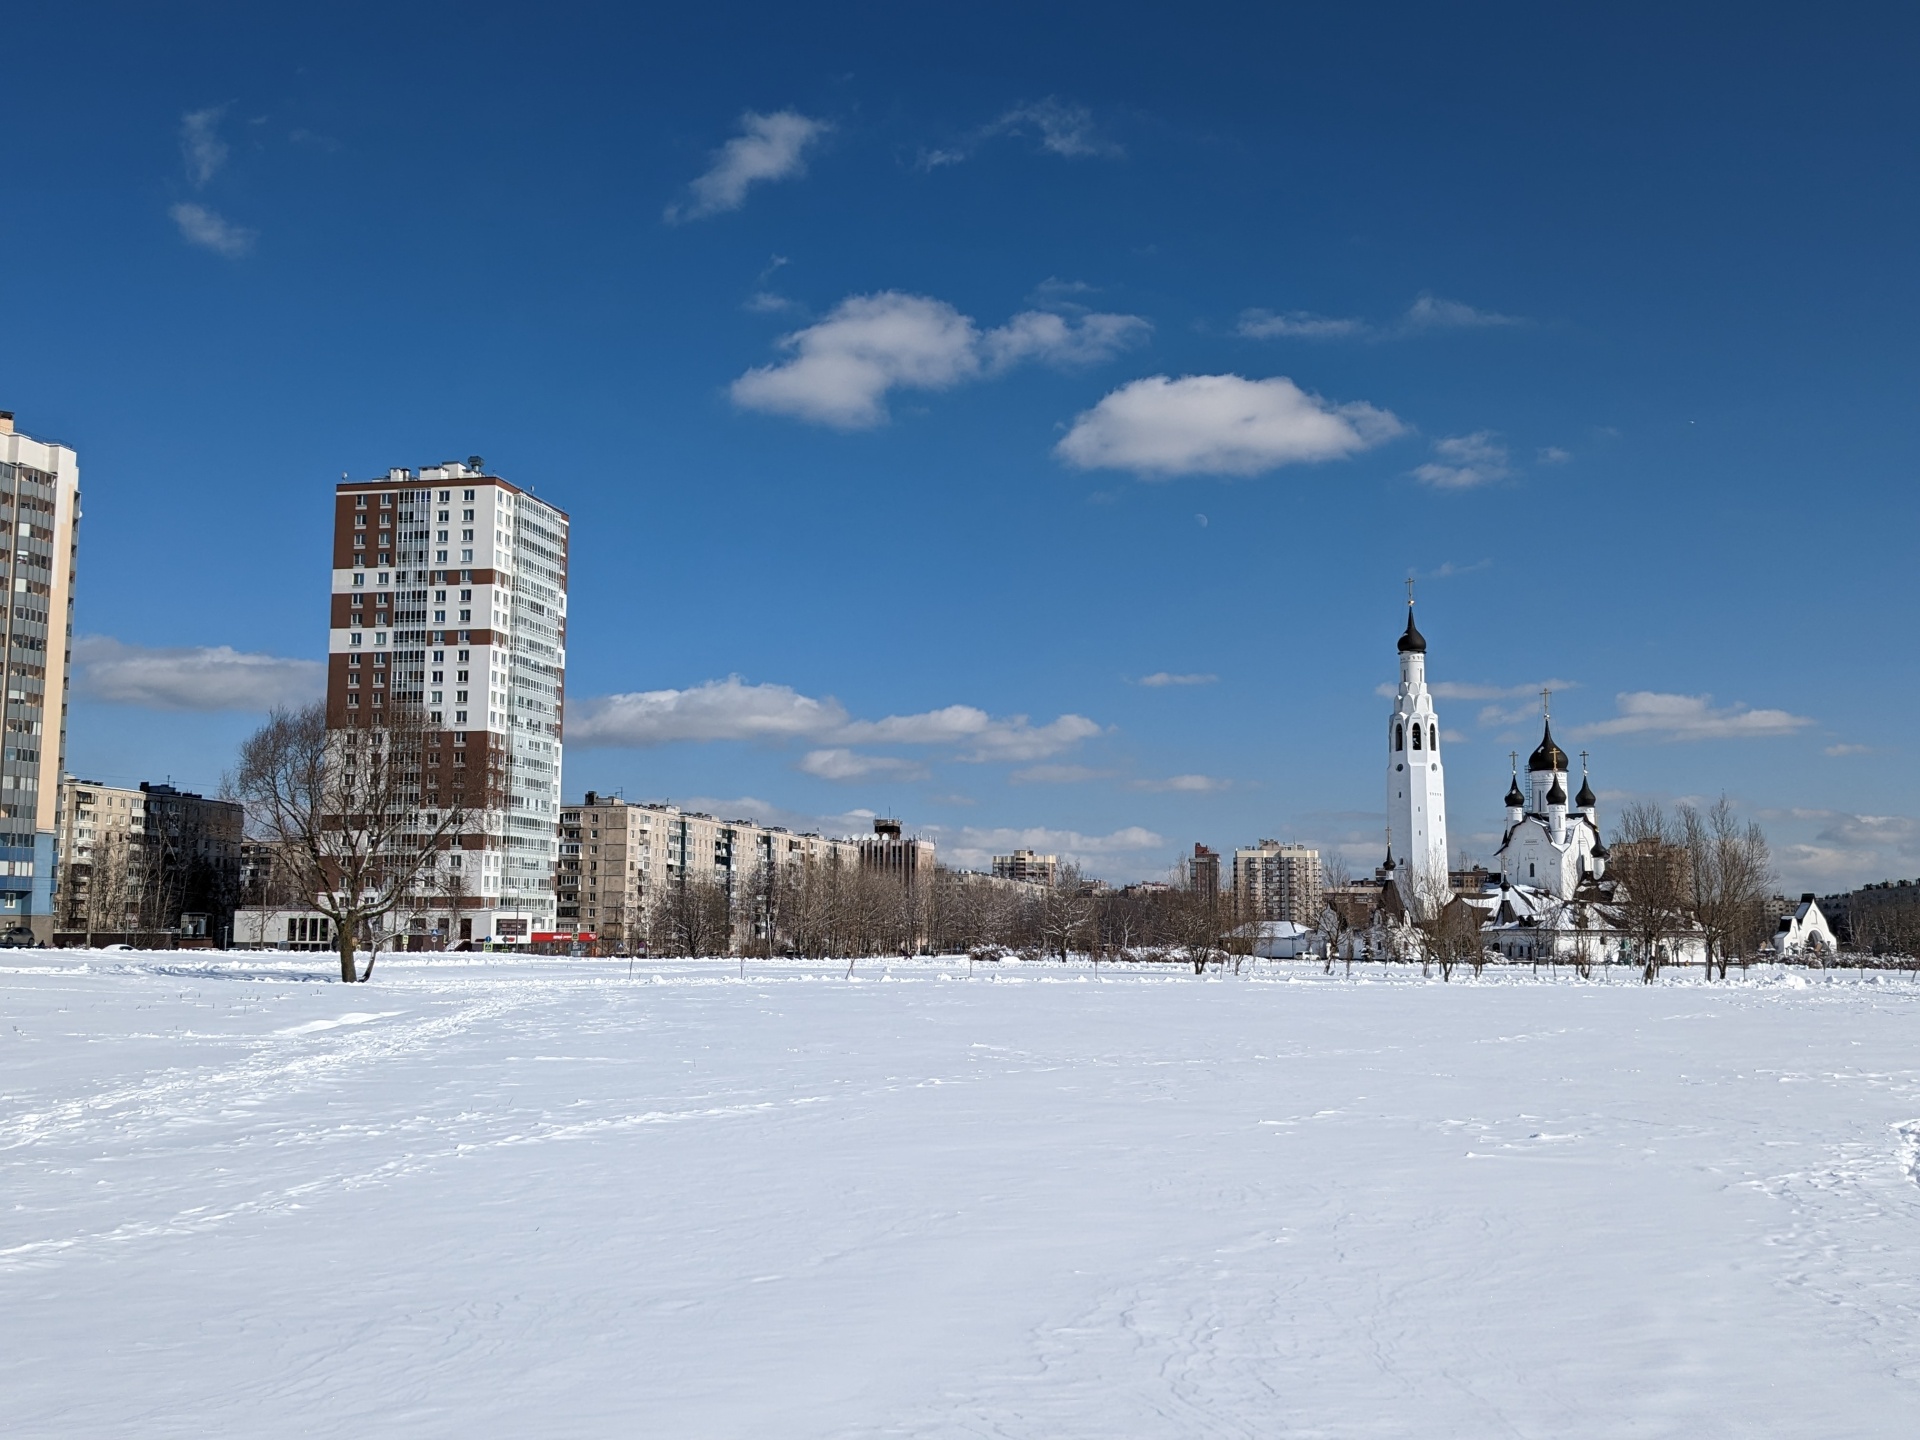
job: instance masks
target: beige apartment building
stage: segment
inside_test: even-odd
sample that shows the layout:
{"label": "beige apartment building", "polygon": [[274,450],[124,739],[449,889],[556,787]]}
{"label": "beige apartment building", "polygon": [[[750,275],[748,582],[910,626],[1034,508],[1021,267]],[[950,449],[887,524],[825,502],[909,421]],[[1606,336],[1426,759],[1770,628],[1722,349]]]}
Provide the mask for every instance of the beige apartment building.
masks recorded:
{"label": "beige apartment building", "polygon": [[[724,889],[736,917],[745,913],[739,904],[756,874],[764,867],[777,871],[797,862],[860,867],[866,842],[763,826],[749,819],[726,819],[665,804],[646,804],[588,791],[581,805],[561,811],[556,932],[564,934],[589,933],[614,946],[634,945],[646,937],[649,908],[668,886],[684,879],[714,880]],[[915,840],[898,843],[911,851],[912,863],[932,872],[933,842]],[[889,859],[903,872],[909,862],[906,855],[883,845],[874,851],[875,859]]]}
{"label": "beige apartment building", "polygon": [[68,776],[63,780],[59,808],[58,852],[60,857],[58,907],[60,928],[71,930],[119,930],[138,925],[137,851],[145,829],[145,793],[138,789],[116,787]]}
{"label": "beige apartment building", "polygon": [[1318,924],[1323,883],[1320,857],[1316,849],[1262,838],[1255,846],[1236,849],[1233,860],[1233,882],[1236,895],[1259,920],[1284,920],[1310,927]]}
{"label": "beige apartment building", "polygon": [[0,410],[0,524],[11,539],[0,554],[0,578],[12,597],[0,619],[6,687],[4,752],[0,759],[0,932],[26,926],[44,944],[52,936],[60,780],[64,772],[68,681],[70,675],[74,576],[80,508],[77,456],[70,446],[17,433],[12,412]]}
{"label": "beige apartment building", "polygon": [[1017,849],[1010,854],[993,856],[991,860],[992,874],[994,878],[1028,884],[1050,887],[1056,883],[1058,868],[1058,856],[1051,854],[1040,855],[1029,849]]}

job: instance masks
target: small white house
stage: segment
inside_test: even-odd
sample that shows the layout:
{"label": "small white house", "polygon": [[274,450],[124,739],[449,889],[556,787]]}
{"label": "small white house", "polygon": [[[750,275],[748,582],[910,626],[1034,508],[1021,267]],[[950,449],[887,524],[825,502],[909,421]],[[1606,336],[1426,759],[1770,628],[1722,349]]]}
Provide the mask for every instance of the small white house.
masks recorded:
{"label": "small white house", "polygon": [[1775,955],[1781,958],[1818,954],[1830,956],[1837,953],[1838,945],[1828,922],[1812,893],[1803,893],[1799,904],[1792,913],[1782,916],[1770,944]]}
{"label": "small white house", "polygon": [[332,919],[317,911],[243,906],[234,913],[232,943],[235,948],[307,951],[332,951],[335,947],[335,936]]}
{"label": "small white house", "polygon": [[1244,927],[1239,933],[1244,936],[1251,930],[1254,956],[1269,959],[1291,959],[1305,957],[1316,953],[1319,937],[1316,931],[1293,921],[1264,921]]}

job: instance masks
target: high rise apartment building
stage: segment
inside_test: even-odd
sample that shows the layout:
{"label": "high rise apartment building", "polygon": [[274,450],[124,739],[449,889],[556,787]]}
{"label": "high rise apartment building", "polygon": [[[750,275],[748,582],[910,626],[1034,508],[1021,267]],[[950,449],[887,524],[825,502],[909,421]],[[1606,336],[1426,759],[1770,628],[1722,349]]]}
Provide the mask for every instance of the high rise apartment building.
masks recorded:
{"label": "high rise apartment building", "polygon": [[0,411],[0,524],[10,538],[0,568],[10,599],[3,621],[6,696],[3,751],[0,755],[0,931],[27,925],[43,943],[51,939],[60,781],[64,771],[68,681],[70,672],[73,594],[80,508],[77,457],[71,447],[17,433],[12,413]]}
{"label": "high rise apartment building", "polygon": [[1272,921],[1286,920],[1310,927],[1318,924],[1322,899],[1322,869],[1318,851],[1308,847],[1263,838],[1256,846],[1237,849],[1233,859],[1233,881],[1236,894],[1258,919]]}
{"label": "high rise apartment building", "polygon": [[327,707],[330,728],[377,726],[397,706],[418,706],[430,726],[421,768],[421,809],[463,803],[470,812],[438,924],[447,941],[521,941],[553,929],[563,746],[568,516],[485,469],[477,457],[337,486]]}

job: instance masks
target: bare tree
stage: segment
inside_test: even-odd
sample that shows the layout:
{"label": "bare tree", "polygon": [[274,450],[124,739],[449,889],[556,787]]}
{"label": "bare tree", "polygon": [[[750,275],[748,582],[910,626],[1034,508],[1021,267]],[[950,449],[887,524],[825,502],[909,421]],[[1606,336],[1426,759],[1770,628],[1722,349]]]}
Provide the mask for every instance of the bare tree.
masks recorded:
{"label": "bare tree", "polygon": [[651,917],[652,945],[656,953],[695,956],[723,955],[729,952],[732,926],[726,888],[711,877],[682,875],[667,884],[656,899]]}
{"label": "bare tree", "polygon": [[1678,812],[1682,842],[1686,850],[1692,888],[1692,911],[1705,943],[1704,962],[1709,979],[1718,963],[1719,978],[1725,979],[1730,958],[1750,956],[1768,934],[1768,900],[1773,884],[1768,843],[1757,821],[1741,825],[1724,794],[1704,815],[1688,806]]}
{"label": "bare tree", "polygon": [[1670,957],[1669,949],[1677,932],[1688,921],[1692,898],[1692,884],[1683,830],[1653,802],[1635,802],[1623,808],[1608,860],[1608,873],[1615,881],[1615,901],[1628,936],[1641,955],[1644,980],[1651,984]]}
{"label": "bare tree", "polygon": [[364,975],[356,970],[355,945],[376,943],[377,924],[419,891],[423,873],[443,846],[467,828],[467,805],[482,806],[485,787],[477,783],[445,809],[422,810],[420,773],[425,741],[438,733],[415,706],[395,705],[382,721],[329,730],[323,702],[294,710],[276,709],[264,725],[243,743],[235,786],[256,836],[275,846],[294,883],[331,922],[338,940],[342,982],[367,981],[374,965],[371,954]]}

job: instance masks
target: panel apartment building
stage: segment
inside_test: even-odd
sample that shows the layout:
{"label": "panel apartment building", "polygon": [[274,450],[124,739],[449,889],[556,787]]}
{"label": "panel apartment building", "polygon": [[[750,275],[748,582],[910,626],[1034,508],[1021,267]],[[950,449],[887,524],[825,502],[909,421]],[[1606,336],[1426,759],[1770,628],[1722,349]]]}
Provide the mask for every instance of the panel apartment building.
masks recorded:
{"label": "panel apartment building", "polygon": [[74,577],[80,509],[77,457],[71,447],[17,433],[12,412],[0,411],[0,523],[10,538],[0,570],[11,596],[4,622],[5,715],[4,752],[0,759],[0,932],[26,925],[42,943],[50,942],[54,924],[54,890],[60,781],[64,772],[68,684],[70,673]]}
{"label": "panel apartment building", "polygon": [[1236,894],[1260,920],[1291,921],[1310,928],[1318,924],[1322,902],[1323,873],[1317,849],[1263,838],[1256,846],[1236,849],[1233,859],[1233,881]]}
{"label": "panel apartment building", "polygon": [[[739,929],[751,926],[741,902],[754,875],[763,867],[778,871],[792,864],[810,863],[855,868],[863,864],[863,842],[758,825],[753,820],[720,818],[666,804],[632,802],[588,791],[582,804],[562,811],[558,931],[562,934],[590,934],[615,945],[632,945],[646,938],[650,906],[668,887],[684,879],[713,880],[725,890]],[[932,867],[932,842],[914,840],[915,860]]]}
{"label": "panel apartment building", "polygon": [[474,791],[487,796],[448,863],[462,875],[457,896],[440,901],[446,913],[431,918],[448,944],[489,939],[513,943],[553,929],[562,766],[569,517],[494,474],[477,457],[337,486],[327,701],[329,727],[380,726],[382,713],[404,703],[422,708],[432,730],[422,761],[421,807],[434,810],[475,778]]}

